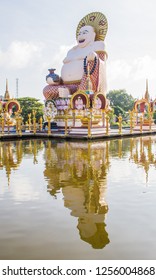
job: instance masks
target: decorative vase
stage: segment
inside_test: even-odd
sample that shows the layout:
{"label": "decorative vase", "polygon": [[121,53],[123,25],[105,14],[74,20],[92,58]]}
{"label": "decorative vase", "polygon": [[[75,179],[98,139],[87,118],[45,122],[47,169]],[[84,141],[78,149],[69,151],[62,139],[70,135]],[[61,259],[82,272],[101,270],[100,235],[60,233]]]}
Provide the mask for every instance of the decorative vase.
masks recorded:
{"label": "decorative vase", "polygon": [[46,77],[46,80],[49,85],[59,85],[60,81],[59,75],[54,73],[54,71],[57,69],[52,68],[47,70],[49,71],[49,73]]}

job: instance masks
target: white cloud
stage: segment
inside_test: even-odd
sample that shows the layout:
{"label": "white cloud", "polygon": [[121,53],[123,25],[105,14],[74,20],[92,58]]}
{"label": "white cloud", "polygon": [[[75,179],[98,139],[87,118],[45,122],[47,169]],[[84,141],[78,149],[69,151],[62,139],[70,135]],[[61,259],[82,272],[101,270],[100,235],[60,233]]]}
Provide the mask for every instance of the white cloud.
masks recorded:
{"label": "white cloud", "polygon": [[148,78],[151,79],[155,79],[156,77],[156,59],[151,59],[153,58],[148,55],[145,55],[147,56],[137,58],[133,63],[133,66],[135,70],[134,75],[134,79],[136,80]]}
{"label": "white cloud", "polygon": [[38,200],[40,196],[40,195],[39,191],[35,190],[33,185],[29,178],[25,177],[23,178],[22,176],[21,178],[19,177],[17,181],[14,177],[14,181],[12,183],[12,193],[13,199],[17,202],[30,201],[34,200]]}
{"label": "white cloud", "polygon": [[107,74],[108,78],[109,76],[109,81],[111,82],[115,80],[120,80],[125,79],[139,81],[137,80],[147,79],[147,78],[152,80],[156,78],[156,59],[153,59],[151,56],[147,55],[145,56],[136,58],[136,59],[130,61],[121,59],[120,61],[120,59],[112,61],[109,63],[108,61]]}
{"label": "white cloud", "polygon": [[[13,177],[11,174],[11,189],[10,191],[15,202],[30,201],[39,199],[40,195],[40,192],[34,186],[34,182],[31,181],[30,178],[24,177],[19,175],[18,177]],[[0,188],[0,200],[2,200],[6,193],[9,191],[7,187],[3,187],[5,188]],[[7,184],[5,178],[4,181],[2,185],[6,185]],[[5,176],[2,178],[3,179]],[[9,185],[8,186],[9,188]]]}
{"label": "white cloud", "polygon": [[10,68],[14,68],[21,69],[27,67],[29,64],[34,62],[36,58],[40,57],[43,46],[43,44],[41,43],[36,44],[32,42],[27,42],[15,41],[11,43],[11,44],[6,51],[2,52],[4,51],[0,50],[0,65],[1,67]]}
{"label": "white cloud", "polygon": [[48,55],[46,58],[44,56],[44,61],[42,63],[42,67],[40,68],[45,69],[52,68],[56,68],[56,73],[59,74],[60,74],[63,63],[64,58],[66,57],[67,53],[73,46],[74,45],[61,45],[58,49],[54,55],[53,53],[50,59],[49,54]]}
{"label": "white cloud", "polygon": [[132,67],[132,65],[127,62],[128,61],[121,59],[123,60],[118,60],[120,59],[112,61],[109,64],[108,62],[107,72],[107,76],[108,76],[110,81],[117,79],[126,78],[128,78],[130,75]]}
{"label": "white cloud", "polygon": [[67,53],[73,46],[73,45],[68,46],[70,45],[62,45],[61,47],[60,45],[58,52],[54,57],[54,61],[60,61],[60,58],[62,58],[62,60],[66,57]]}

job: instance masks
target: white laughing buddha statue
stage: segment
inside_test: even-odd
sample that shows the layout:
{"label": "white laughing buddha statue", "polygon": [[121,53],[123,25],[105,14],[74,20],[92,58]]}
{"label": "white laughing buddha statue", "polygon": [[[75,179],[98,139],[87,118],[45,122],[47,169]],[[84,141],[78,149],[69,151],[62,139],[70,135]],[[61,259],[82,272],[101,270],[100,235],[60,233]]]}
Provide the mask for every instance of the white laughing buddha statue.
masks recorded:
{"label": "white laughing buddha statue", "polygon": [[77,45],[68,51],[67,55],[63,61],[63,65],[61,71],[61,75],[59,83],[57,85],[52,81],[43,89],[43,93],[46,100],[53,99],[57,99],[59,96],[63,98],[63,94],[68,95],[72,94],[78,90],[86,90],[86,81],[89,74],[92,84],[92,88],[93,92],[100,92],[106,95],[107,84],[106,81],[106,66],[107,54],[105,50],[105,46],[104,41],[107,31],[108,26],[106,17],[101,13],[97,12],[93,12],[84,17],[80,22],[77,28],[76,35],[77,41]]}

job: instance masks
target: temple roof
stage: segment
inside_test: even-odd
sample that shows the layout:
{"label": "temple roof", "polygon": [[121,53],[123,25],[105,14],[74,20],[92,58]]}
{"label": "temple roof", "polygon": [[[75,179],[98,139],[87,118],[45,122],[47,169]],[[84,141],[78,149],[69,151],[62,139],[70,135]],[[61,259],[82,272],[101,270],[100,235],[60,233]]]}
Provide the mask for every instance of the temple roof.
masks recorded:
{"label": "temple roof", "polygon": [[149,102],[150,100],[150,96],[148,90],[148,79],[146,79],[146,89],[144,98]]}

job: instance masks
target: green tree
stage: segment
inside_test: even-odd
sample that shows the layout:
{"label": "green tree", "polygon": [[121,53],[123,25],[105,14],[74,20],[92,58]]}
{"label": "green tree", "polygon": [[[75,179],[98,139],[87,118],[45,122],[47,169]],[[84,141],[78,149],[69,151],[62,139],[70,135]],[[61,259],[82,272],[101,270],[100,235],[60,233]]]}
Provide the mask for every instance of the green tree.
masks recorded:
{"label": "green tree", "polygon": [[43,116],[43,110],[44,104],[39,101],[38,99],[30,97],[22,97],[24,98],[19,98],[17,99],[20,104],[21,108],[22,108],[22,112],[23,122],[25,123],[28,119],[28,114],[31,113],[31,115],[33,110],[36,111],[36,121],[38,122],[40,117]]}
{"label": "green tree", "polygon": [[154,111],[153,116],[154,123],[156,124],[156,111]]}
{"label": "green tree", "polygon": [[130,95],[127,93],[125,89],[120,89],[122,90],[113,90],[108,92],[107,97],[110,101],[111,107],[114,108],[114,114],[117,116],[122,115],[122,117],[126,117],[128,111],[133,109],[135,99]]}

